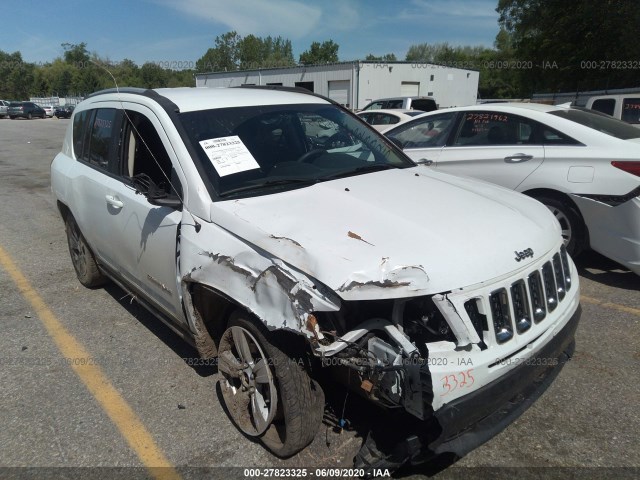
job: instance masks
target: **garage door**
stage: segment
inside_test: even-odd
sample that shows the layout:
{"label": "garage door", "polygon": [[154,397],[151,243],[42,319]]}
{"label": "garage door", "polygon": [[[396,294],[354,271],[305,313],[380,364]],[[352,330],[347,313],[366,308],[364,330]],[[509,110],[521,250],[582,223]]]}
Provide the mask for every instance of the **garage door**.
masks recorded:
{"label": "garage door", "polygon": [[350,107],[350,80],[344,81],[328,81],[329,89],[328,93],[329,98],[344,106],[348,108]]}
{"label": "garage door", "polygon": [[400,96],[419,96],[420,84],[419,82],[402,82],[401,85]]}

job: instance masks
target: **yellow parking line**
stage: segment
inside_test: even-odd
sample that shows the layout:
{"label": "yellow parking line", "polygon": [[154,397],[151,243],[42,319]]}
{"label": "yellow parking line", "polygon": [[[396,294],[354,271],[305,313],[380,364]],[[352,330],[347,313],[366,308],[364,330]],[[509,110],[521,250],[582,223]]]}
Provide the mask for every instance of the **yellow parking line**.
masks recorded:
{"label": "yellow parking line", "polygon": [[608,302],[595,298],[583,295],[581,295],[581,301],[591,304],[620,311],[625,313],[629,313],[633,315],[640,316],[640,309],[626,306],[614,303]]}
{"label": "yellow parking line", "polygon": [[[70,362],[72,368],[115,425],[153,477],[159,480],[180,480],[181,477],[164,455],[135,413],[110,382],[106,376],[97,365],[75,365],[79,362]],[[0,264],[9,275],[25,299],[30,303],[64,358],[91,358],[83,346],[69,333],[41,298],[4,249],[0,245]]]}

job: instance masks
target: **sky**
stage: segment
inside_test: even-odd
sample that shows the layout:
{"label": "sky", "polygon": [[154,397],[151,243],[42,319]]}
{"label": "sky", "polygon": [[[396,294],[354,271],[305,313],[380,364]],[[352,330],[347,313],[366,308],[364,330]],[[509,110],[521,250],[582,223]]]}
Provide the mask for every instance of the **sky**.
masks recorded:
{"label": "sky", "polygon": [[291,40],[295,59],[315,41],[334,40],[339,46],[338,56],[341,61],[363,59],[367,54],[382,55],[393,52],[399,60],[403,60],[410,46],[423,43],[443,43],[491,47],[498,32],[497,0],[165,0],[0,0],[0,50],[9,53],[20,51],[25,62],[47,63],[63,54],[62,43],[76,44],[85,42],[89,51],[115,62],[128,58],[141,65],[148,61],[189,65],[201,57],[214,43],[215,37],[233,29],[241,35],[283,37]]}

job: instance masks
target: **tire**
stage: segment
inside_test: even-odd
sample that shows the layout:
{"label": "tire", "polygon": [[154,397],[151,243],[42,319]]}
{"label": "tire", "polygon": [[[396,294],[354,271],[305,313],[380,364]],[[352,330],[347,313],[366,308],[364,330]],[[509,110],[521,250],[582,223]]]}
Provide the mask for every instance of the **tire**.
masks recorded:
{"label": "tire", "polygon": [[13,120],[17,117],[14,116],[9,116],[10,119]]}
{"label": "tire", "polygon": [[258,438],[271,452],[280,457],[288,457],[298,452],[312,442],[321,422],[324,409],[324,395],[318,384],[310,378],[305,369],[302,360],[290,357],[271,341],[273,334],[260,327],[243,311],[238,310],[232,315],[229,324],[220,341],[218,369],[223,376],[219,384],[228,413],[235,425],[247,435]]}
{"label": "tire", "polygon": [[562,231],[562,236],[564,240],[565,246],[569,255],[575,258],[584,250],[586,242],[586,227],[580,215],[573,206],[566,201],[554,197],[540,196],[534,197],[546,206],[554,215],[560,224]]}
{"label": "tire", "polygon": [[95,260],[94,254],[90,249],[75,220],[70,213],[66,219],[65,224],[69,250],[72,262],[78,279],[83,286],[90,288],[94,288],[102,285],[106,283],[107,279],[100,271]]}

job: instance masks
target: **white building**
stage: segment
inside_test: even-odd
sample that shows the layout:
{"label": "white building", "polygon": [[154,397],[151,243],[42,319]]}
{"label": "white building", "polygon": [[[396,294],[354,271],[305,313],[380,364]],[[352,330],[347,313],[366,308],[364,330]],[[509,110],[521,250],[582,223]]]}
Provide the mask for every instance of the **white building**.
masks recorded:
{"label": "white building", "polygon": [[314,92],[328,97],[349,108],[361,109],[374,99],[402,96],[433,96],[440,108],[470,105],[476,104],[479,78],[479,71],[447,67],[434,64],[403,62],[384,62],[355,61],[332,64],[224,72],[196,74],[196,87],[228,87],[244,85],[274,85],[304,87]]}

